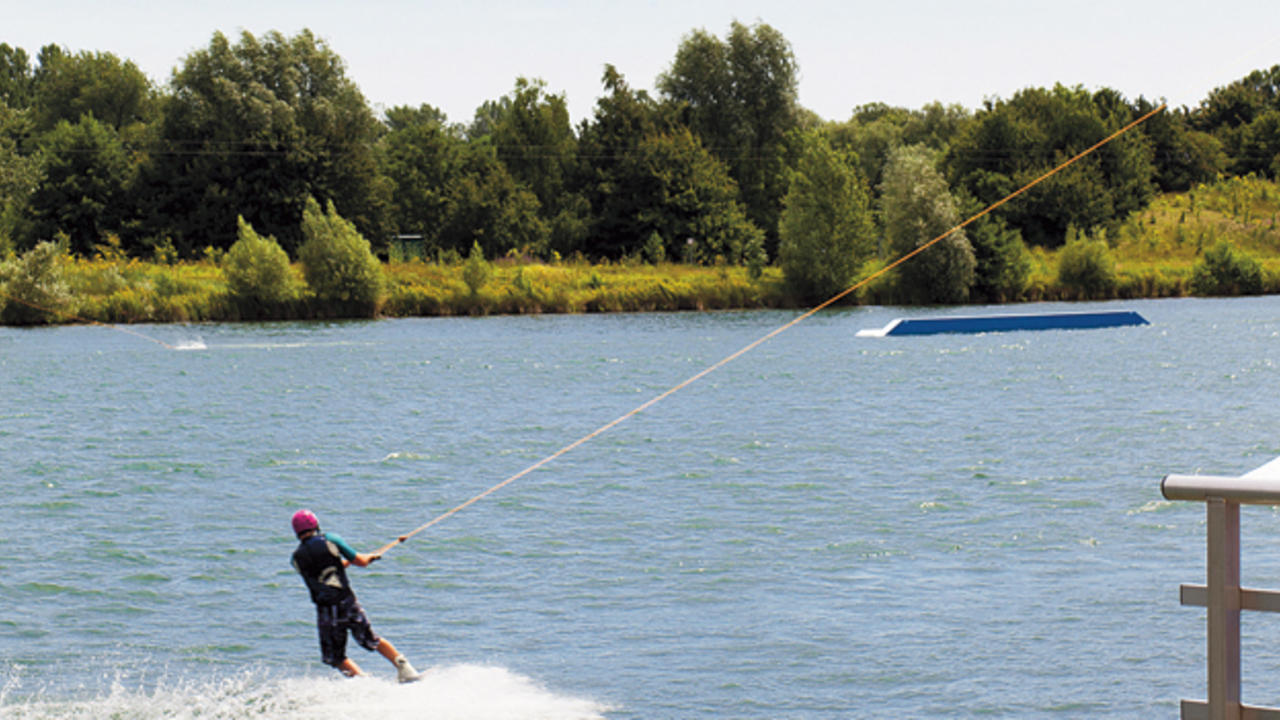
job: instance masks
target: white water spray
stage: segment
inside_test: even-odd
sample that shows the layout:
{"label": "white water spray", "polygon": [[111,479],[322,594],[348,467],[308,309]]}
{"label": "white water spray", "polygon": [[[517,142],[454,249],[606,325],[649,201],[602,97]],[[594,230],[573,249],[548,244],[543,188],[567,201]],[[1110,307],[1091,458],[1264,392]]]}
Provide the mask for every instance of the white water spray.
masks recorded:
{"label": "white water spray", "polygon": [[178,341],[171,346],[174,350],[186,351],[206,350],[207,346],[205,342],[202,338],[197,337],[196,339]]}
{"label": "white water spray", "polygon": [[537,685],[533,680],[499,667],[457,665],[430,668],[419,682],[402,686],[387,678],[371,677],[348,680],[335,676],[282,679],[265,677],[254,671],[232,678],[170,683],[146,691],[126,688],[117,683],[100,696],[82,700],[58,700],[40,696],[30,699],[14,699],[15,691],[0,692],[0,716],[10,720],[97,720],[101,718],[129,718],[133,720],[261,720],[313,720],[318,717],[333,720],[602,720],[609,707],[596,701],[560,695]]}

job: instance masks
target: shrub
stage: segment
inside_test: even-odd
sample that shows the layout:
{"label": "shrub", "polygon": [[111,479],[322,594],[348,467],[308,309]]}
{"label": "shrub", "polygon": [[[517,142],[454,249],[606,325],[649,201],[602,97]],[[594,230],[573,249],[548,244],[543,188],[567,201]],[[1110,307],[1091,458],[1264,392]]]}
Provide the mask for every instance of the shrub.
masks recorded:
{"label": "shrub", "polygon": [[144,288],[131,287],[105,298],[99,305],[107,323],[130,323],[154,320],[156,308],[154,294]]}
{"label": "shrub", "polygon": [[460,253],[454,248],[449,248],[445,249],[437,249],[436,254],[436,263],[445,266],[453,266],[461,264],[463,260]]}
{"label": "shrub", "polygon": [[306,281],[318,301],[328,306],[328,310],[344,315],[372,316],[376,314],[384,293],[384,284],[381,266],[370,250],[370,245],[359,233],[353,224],[339,216],[331,200],[323,213],[314,198],[309,197],[303,214],[302,226],[304,241],[298,253]]}
{"label": "shrub", "polygon": [[1105,240],[1089,238],[1083,234],[1069,240],[1060,251],[1058,258],[1057,282],[1066,289],[1073,291],[1077,296],[1087,299],[1103,298],[1111,295],[1116,287],[1117,273],[1114,258]]}
{"label": "shrub", "polygon": [[655,265],[662,263],[666,260],[665,242],[661,236],[657,231],[652,231],[646,240],[642,249],[642,255],[648,263]]}
{"label": "shrub", "polygon": [[110,295],[128,287],[129,281],[120,270],[122,266],[101,260],[87,261],[81,260],[69,265],[65,269],[64,276],[73,294],[80,298]]}
{"label": "shrub", "polygon": [[1128,267],[1118,273],[1116,295],[1122,298],[1144,298],[1179,297],[1187,294],[1189,269],[1180,267],[1146,266]]}
{"label": "shrub", "polygon": [[1191,284],[1192,292],[1198,295],[1235,295],[1258,294],[1262,292],[1263,284],[1262,270],[1258,261],[1246,253],[1238,250],[1227,240],[1221,240],[1205,252],[1201,260],[1194,265]]}
{"label": "shrub", "polygon": [[261,308],[295,299],[297,291],[287,254],[272,236],[261,237],[243,217],[237,217],[238,238],[222,258],[221,263],[232,297],[242,306]]}
{"label": "shrub", "polygon": [[896,290],[895,276],[892,272],[882,273],[887,263],[883,260],[877,259],[871,259],[863,265],[859,272],[860,276],[867,279],[865,283],[861,285],[856,295],[856,301],[860,304],[874,304],[879,305],[890,304],[896,300],[895,296]]}
{"label": "shrub", "polygon": [[179,259],[179,254],[171,238],[167,237],[153,244],[153,255],[156,263],[166,265],[175,265]]}
{"label": "shrub", "polygon": [[866,184],[857,172],[856,157],[832,147],[820,134],[807,135],[796,169],[791,173],[790,184],[779,220],[778,263],[789,287],[802,301],[819,301],[846,289],[853,280],[857,269],[875,253],[873,216]]}
{"label": "shrub", "polygon": [[463,268],[462,273],[463,280],[470,290],[472,295],[477,295],[480,291],[491,279],[493,275],[492,265],[485,259],[483,250],[478,242],[474,242]]}
{"label": "shrub", "polygon": [[0,322],[13,325],[27,325],[51,323],[65,316],[70,302],[70,291],[64,277],[65,245],[48,242],[41,242],[18,258],[0,265],[0,288],[6,301],[0,309]]}
{"label": "shrub", "polygon": [[1016,301],[1021,299],[1030,282],[1032,267],[1031,255],[1022,240],[1021,233],[1018,229],[1009,227],[1003,219],[987,216],[971,226],[968,235],[973,247],[976,263],[973,295],[994,302]]}
{"label": "shrub", "polygon": [[218,265],[220,265],[225,253],[223,249],[212,246],[206,246],[202,253],[202,261]]}

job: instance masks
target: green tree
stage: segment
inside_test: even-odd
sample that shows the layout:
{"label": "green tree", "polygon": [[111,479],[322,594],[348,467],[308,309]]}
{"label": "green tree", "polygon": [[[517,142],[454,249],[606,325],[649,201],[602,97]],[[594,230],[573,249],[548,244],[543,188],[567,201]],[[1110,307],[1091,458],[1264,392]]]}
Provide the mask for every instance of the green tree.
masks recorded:
{"label": "green tree", "polygon": [[1266,109],[1280,108],[1280,64],[1269,69],[1252,71],[1243,78],[1211,91],[1192,115],[1192,121],[1198,129],[1216,133],[1225,129],[1238,128],[1249,124]]}
{"label": "green tree", "polygon": [[29,201],[32,241],[52,238],[59,233],[65,233],[70,239],[71,251],[83,256],[91,255],[94,247],[108,232],[117,232],[127,217],[126,194],[133,170],[130,160],[114,131],[87,114],[75,124],[63,120],[41,139],[39,179]]}
{"label": "green tree", "polygon": [[1228,158],[1228,169],[1233,173],[1242,175],[1252,173],[1274,177],[1280,176],[1280,158],[1276,157],[1280,149],[1280,133],[1277,129],[1280,110],[1280,64],[1265,70],[1255,70],[1238,80],[1213,90],[1189,116],[1189,122],[1196,129],[1211,133],[1221,144]]}
{"label": "green tree", "polygon": [[608,94],[598,100],[594,118],[581,129],[582,156],[590,161],[584,192],[596,214],[588,245],[593,255],[614,258],[640,253],[655,232],[666,242],[662,255],[700,264],[721,260],[732,263],[764,263],[764,234],[749,220],[738,200],[737,188],[724,165],[710,154],[690,129],[677,123],[669,108],[654,101],[643,91],[633,91],[611,65],[603,78]]}
{"label": "green tree", "polygon": [[724,42],[701,29],[684,37],[670,69],[658,78],[658,87],[664,96],[680,104],[683,118],[716,157],[726,164],[738,185],[749,218],[766,233],[770,255],[776,243],[783,196],[787,191],[788,169],[795,156],[794,133],[799,127],[800,115],[797,99],[798,66],[789,42],[777,30],[762,22],[750,27],[734,21]]}
{"label": "green tree", "polygon": [[499,159],[518,183],[532,191],[539,204],[539,214],[548,229],[550,247],[560,250],[574,250],[583,240],[586,210],[580,197],[566,189],[577,158],[577,139],[571,126],[565,96],[547,93],[545,81],[531,79],[518,78],[514,90],[496,103],[488,103],[478,111],[469,138],[490,137]]}
{"label": "green tree", "polygon": [[535,195],[516,181],[498,158],[495,148],[486,138],[464,144],[459,157],[459,164],[446,189],[450,211],[439,230],[438,242],[443,248],[461,251],[478,242],[488,256],[495,257],[514,249],[541,255],[547,251],[548,233],[546,224],[539,216],[539,204]]}
{"label": "green tree", "polygon": [[804,138],[802,155],[792,176],[780,221],[779,262],[789,287],[805,301],[822,300],[848,288],[860,267],[875,254],[874,226],[867,187],[857,171],[857,159],[846,152],[833,148],[821,134],[809,133]]}
{"label": "green tree", "polygon": [[369,243],[361,236],[354,224],[339,215],[332,200],[323,212],[315,198],[308,198],[303,212],[302,233],[305,239],[299,250],[299,258],[307,284],[326,312],[333,312],[343,316],[359,316],[370,317],[376,314],[383,298],[384,283],[381,265],[371,252]]}
{"label": "green tree", "polygon": [[570,123],[565,95],[548,94],[545,82],[539,79],[530,80],[522,77],[517,80],[514,90],[497,103],[488,103],[476,114],[486,117],[487,130],[482,133],[477,122],[468,136],[473,140],[486,136],[490,137],[499,159],[517,181],[532,190],[543,208],[554,211],[564,193],[565,177],[576,157],[576,138]]}
{"label": "green tree", "polygon": [[[1092,94],[1079,87],[1056,86],[1052,89],[1028,88],[1007,101],[990,100],[952,144],[945,161],[954,185],[965,188],[985,206],[1024,185],[1101,140],[1134,118],[1134,111],[1115,91],[1104,89]],[[1028,244],[1055,247],[1063,243],[1067,227],[1114,226],[1131,213],[1145,206],[1154,194],[1155,169],[1150,139],[1141,133],[1127,133],[1026,192],[996,212],[1018,230]]]}
{"label": "green tree", "polygon": [[333,202],[366,235],[383,242],[391,230],[387,220],[387,188],[377,175],[372,146],[381,128],[356,85],[347,77],[343,60],[307,29],[288,39],[275,31],[258,38],[245,31],[234,46],[219,32],[207,48],[190,53],[174,73],[158,135],[162,152],[155,156],[143,183],[152,203],[153,233],[170,236],[185,255],[205,246],[228,247],[237,215],[242,215],[256,228],[277,238],[287,251],[297,250],[303,209],[310,196]]}
{"label": "green tree", "polygon": [[29,199],[40,178],[40,156],[23,151],[21,146],[27,142],[30,134],[30,125],[27,111],[11,109],[0,104],[0,261],[13,249],[12,244],[14,240],[29,234],[30,214],[28,207]]}
{"label": "green tree", "polygon": [[1266,177],[1275,178],[1280,176],[1280,109],[1266,109],[1247,125],[1242,127],[1236,137],[1236,153],[1231,168],[1236,174],[1245,175],[1252,173]]}
{"label": "green tree", "polygon": [[423,104],[416,108],[405,106],[395,106],[385,111],[384,118],[384,124],[389,132],[395,132],[419,126],[438,126],[442,128],[447,128],[450,134],[461,138],[463,133],[461,126],[450,126],[446,112],[428,104]]}
{"label": "green tree", "polygon": [[26,109],[30,104],[34,81],[34,74],[29,57],[23,49],[10,46],[6,43],[0,43],[0,105],[15,109]]}
{"label": "green tree", "polygon": [[[881,208],[886,242],[893,256],[898,257],[913,251],[959,224],[960,219],[955,202],[944,179],[934,166],[930,152],[920,145],[893,149],[886,165],[881,193]],[[957,230],[906,262],[897,269],[896,293],[900,301],[913,304],[960,303],[968,300],[970,287],[974,283],[976,262],[972,246],[963,230]]]}
{"label": "green tree", "polygon": [[428,250],[455,249],[452,238],[444,238],[443,229],[450,223],[455,207],[455,181],[461,172],[466,149],[465,142],[457,132],[448,126],[445,114],[430,106],[424,105],[419,108],[396,107],[386,112],[388,131],[380,140],[378,146],[379,169],[390,184],[390,214],[392,224],[400,234],[422,234]]}
{"label": "green tree", "polygon": [[686,262],[708,264],[723,261],[733,264],[765,263],[764,233],[749,220],[738,200],[737,187],[724,166],[707,152],[688,128],[681,127],[643,139],[637,149],[638,173],[632,188],[641,191],[631,235],[637,241],[629,251],[639,250],[654,232],[674,243],[664,248],[664,255],[679,257]]}
{"label": "green tree", "polygon": [[271,307],[296,298],[297,290],[288,256],[273,237],[260,235],[241,217],[237,217],[238,238],[223,258],[221,264],[233,297],[243,310],[254,316],[269,314]]}
{"label": "green tree", "polygon": [[891,151],[903,145],[921,145],[942,154],[946,153],[951,144],[972,121],[972,113],[957,105],[946,106],[935,102],[925,105],[921,110],[910,110],[879,103],[866,104],[855,108],[850,121],[828,125],[827,130],[833,145],[851,150],[860,160],[860,170],[875,194],[883,181],[882,174]]}
{"label": "green tree", "polygon": [[42,64],[34,87],[33,118],[38,133],[48,131],[62,121],[75,122],[87,113],[119,133],[137,134],[141,128],[156,119],[157,99],[151,83],[132,61],[122,60],[111,53],[82,51],[73,55],[64,51],[46,56],[48,65]]}
{"label": "green tree", "polygon": [[637,185],[639,148],[643,140],[671,128],[675,124],[671,112],[653,99],[643,90],[632,90],[621,73],[613,65],[605,65],[602,81],[606,93],[597,99],[592,118],[584,122],[580,130],[579,152],[581,160],[573,184],[585,197],[593,212],[591,227],[583,249],[589,256],[618,258],[631,252],[645,240],[637,234],[636,219],[647,203],[640,198]]}
{"label": "green tree", "polygon": [[882,180],[882,174],[890,152],[903,144],[903,126],[906,122],[905,113],[888,112],[899,109],[883,106],[887,112],[870,114],[866,105],[855,110],[854,118],[845,123],[834,123],[824,128],[833,146],[847,150],[851,155],[858,158],[860,174],[866,179],[873,193],[878,193]]}
{"label": "green tree", "polygon": [[945,105],[937,101],[927,104],[919,110],[911,112],[903,128],[904,144],[919,144],[943,154],[947,151],[954,140],[958,138],[973,121],[973,114],[967,109],[957,104]]}
{"label": "green tree", "polygon": [[390,186],[390,206],[394,227],[401,233],[422,235],[429,250],[464,252],[477,241],[490,256],[499,256],[513,249],[538,253],[546,251],[548,236],[546,221],[539,216],[539,202],[531,190],[518,183],[500,160],[489,135],[468,142],[462,138],[458,127],[448,126],[442,113],[428,106],[417,109],[395,108],[387,114],[389,131],[379,142],[379,164]]}
{"label": "green tree", "polygon": [[[111,190],[108,208],[97,206],[102,193],[84,192],[86,207],[57,211],[60,216],[98,214],[111,227],[98,227],[99,235],[106,230],[122,238],[126,249],[135,253],[142,249],[138,224],[140,213],[136,191],[137,170],[151,141],[150,133],[158,116],[159,97],[152,83],[135,64],[109,53],[84,51],[73,54],[59,45],[47,45],[39,52],[39,63],[32,75],[28,116],[32,136],[47,153],[49,146],[62,146],[62,152],[87,152],[85,147],[67,149],[65,137],[54,138],[62,123],[85,127],[81,140],[107,149],[102,140],[93,140],[85,120],[89,117],[110,134],[108,163],[102,164],[102,151],[96,151],[69,166],[55,162],[49,169],[55,176],[70,170],[83,176],[78,178],[58,177],[63,192],[77,184],[82,190],[122,182],[116,148],[123,152],[128,168],[123,177],[124,186]],[[29,242],[48,237],[48,223],[37,218],[21,232]],[[74,253],[85,254],[97,238],[81,236],[68,227]]]}
{"label": "green tree", "polygon": [[67,50],[62,46],[51,43],[41,47],[37,54],[35,66],[32,75],[34,84],[38,86],[52,67],[66,56]]}
{"label": "green tree", "polygon": [[[975,261],[974,280],[970,293],[971,300],[983,300],[991,302],[1008,302],[1020,300],[1028,285],[1032,267],[1032,260],[1018,230],[1010,227],[1002,218],[985,215],[964,229],[972,247]],[[961,205],[966,206],[970,215],[982,210],[973,199]]]}
{"label": "green tree", "polygon": [[[1209,133],[1194,128],[1189,114],[1184,107],[1180,110],[1168,109],[1149,118],[1139,129],[1151,140],[1156,174],[1154,180],[1160,192],[1184,192],[1201,183],[1211,182],[1225,171],[1229,163],[1221,141]],[[1145,114],[1156,106],[1141,97],[1135,105],[1135,113]]]}

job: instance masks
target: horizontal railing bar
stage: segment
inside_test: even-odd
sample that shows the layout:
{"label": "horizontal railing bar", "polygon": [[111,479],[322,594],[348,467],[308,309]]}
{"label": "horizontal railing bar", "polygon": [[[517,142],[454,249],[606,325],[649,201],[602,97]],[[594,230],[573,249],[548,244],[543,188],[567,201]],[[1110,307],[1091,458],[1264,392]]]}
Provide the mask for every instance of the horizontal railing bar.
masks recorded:
{"label": "horizontal railing bar", "polygon": [[1212,476],[1190,475],[1171,475],[1162,478],[1161,487],[1162,495],[1169,500],[1204,501],[1211,497],[1217,497],[1229,501],[1246,504],[1280,505],[1280,477]]}
{"label": "horizontal railing bar", "polygon": [[[1276,591],[1246,588],[1240,588],[1240,609],[1245,610],[1269,612],[1280,612],[1280,592]],[[1180,588],[1180,604],[1186,606],[1207,607],[1207,587],[1203,585],[1183,584]]]}
{"label": "horizontal railing bar", "polygon": [[[1210,720],[1210,714],[1207,702],[1201,701],[1181,700],[1181,720]],[[1240,720],[1280,720],[1280,709],[1258,706],[1252,706],[1241,704]]]}

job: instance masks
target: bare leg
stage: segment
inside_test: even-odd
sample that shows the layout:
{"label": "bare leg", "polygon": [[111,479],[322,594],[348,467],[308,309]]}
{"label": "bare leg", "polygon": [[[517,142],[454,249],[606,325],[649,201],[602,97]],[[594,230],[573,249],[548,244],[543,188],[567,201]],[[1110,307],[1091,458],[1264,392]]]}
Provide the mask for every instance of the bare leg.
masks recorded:
{"label": "bare leg", "polygon": [[376,650],[384,657],[394,665],[399,653],[390,641],[381,638]]}
{"label": "bare leg", "polygon": [[357,664],[349,658],[347,658],[337,667],[346,677],[354,677],[364,674]]}
{"label": "bare leg", "polygon": [[381,639],[376,649],[379,653],[390,661],[397,669],[397,676],[400,683],[417,681],[421,676],[403,655],[386,639]]}

